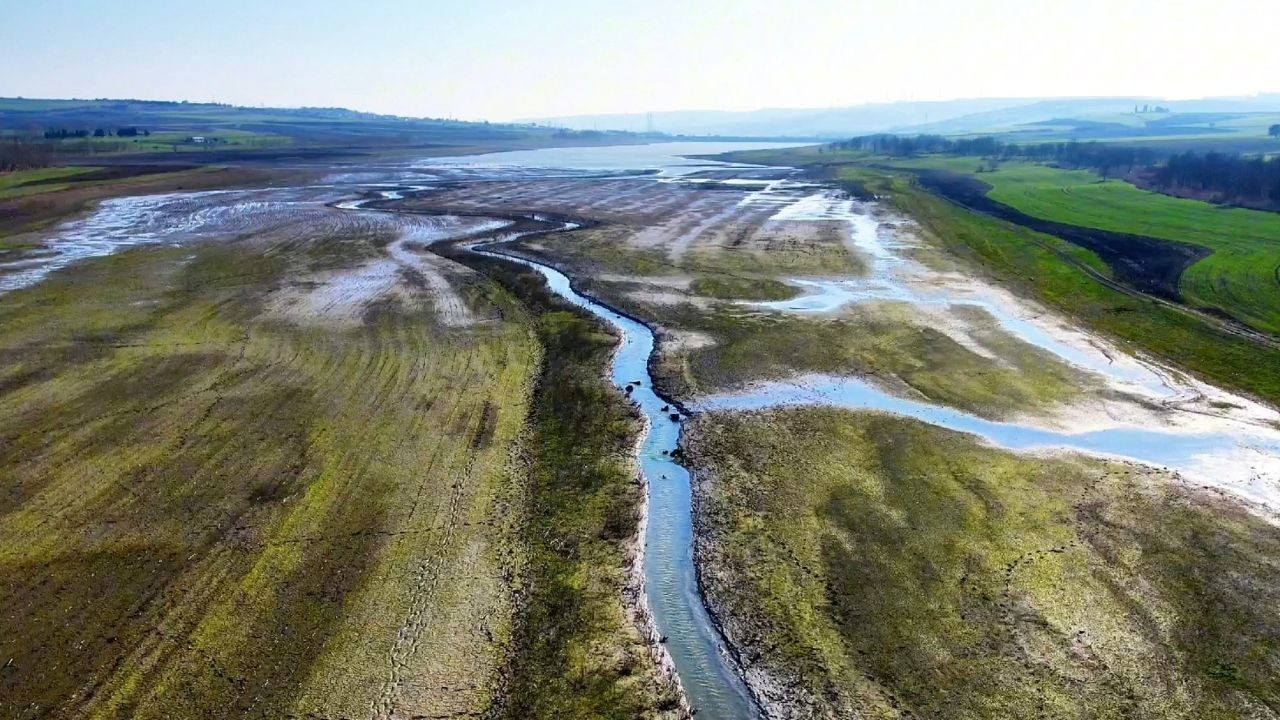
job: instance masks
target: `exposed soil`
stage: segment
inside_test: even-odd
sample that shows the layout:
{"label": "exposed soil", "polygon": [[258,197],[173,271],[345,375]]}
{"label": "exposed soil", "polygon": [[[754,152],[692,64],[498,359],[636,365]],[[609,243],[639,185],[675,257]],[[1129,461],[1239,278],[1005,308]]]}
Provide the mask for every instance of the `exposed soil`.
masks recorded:
{"label": "exposed soil", "polygon": [[548,240],[549,252],[538,252],[540,259],[564,270],[571,263],[573,274],[585,277],[622,270],[636,283],[660,277],[681,277],[688,281],[697,273],[737,277],[744,280],[786,272],[790,274],[855,274],[861,270],[861,259],[847,248],[840,222],[800,222],[776,216],[779,208],[803,195],[797,188],[771,193],[749,192],[747,188],[709,189],[698,183],[655,182],[650,179],[623,178],[606,180],[538,179],[449,185],[404,201],[403,208],[436,212],[498,216],[536,211],[541,217],[553,213],[599,224],[574,234],[573,242]]}

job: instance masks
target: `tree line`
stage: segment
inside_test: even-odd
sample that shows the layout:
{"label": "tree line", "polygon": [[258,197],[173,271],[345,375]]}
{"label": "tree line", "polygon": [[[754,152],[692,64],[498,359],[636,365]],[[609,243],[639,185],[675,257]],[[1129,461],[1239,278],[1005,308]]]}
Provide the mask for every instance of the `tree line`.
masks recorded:
{"label": "tree line", "polygon": [[130,126],[118,128],[114,132],[106,128],[96,128],[91,132],[86,129],[77,129],[57,128],[44,131],[43,135],[45,139],[50,140],[77,139],[86,138],[91,135],[96,138],[112,136],[125,137],[150,136],[150,130]]}
{"label": "tree line", "polygon": [[1149,183],[1161,190],[1178,190],[1211,195],[1216,202],[1241,203],[1260,201],[1273,205],[1280,204],[1280,160],[1210,152],[1202,155],[1190,151],[1170,157],[1150,174]]}
{"label": "tree line", "polygon": [[51,153],[47,144],[25,142],[15,139],[0,142],[0,172],[5,172],[46,167],[50,162]]}
{"label": "tree line", "polygon": [[954,139],[939,135],[902,136],[886,134],[877,134],[858,137],[832,144],[839,149],[858,150],[897,157],[910,157],[922,154],[970,155],[1000,159],[1026,159],[1043,162],[1050,161],[1069,166],[1111,170],[1123,168],[1130,169],[1154,165],[1156,154],[1149,148],[1126,147],[1103,143],[1074,141],[1031,144],[1008,143],[989,136]]}
{"label": "tree line", "polygon": [[[921,154],[972,155],[999,160],[1025,159],[1040,162],[1051,162],[1063,167],[1092,169],[1105,176],[1114,174],[1132,175],[1143,184],[1158,190],[1210,196],[1215,202],[1280,204],[1280,158],[1275,159],[1214,152],[1200,153],[1189,151],[1162,159],[1150,148],[1129,147],[1108,143],[1071,141],[1067,142],[1028,144],[1005,143],[989,136],[953,139],[938,135],[902,136],[879,134],[859,137],[833,144],[837,149],[858,150],[896,157],[909,157]],[[1280,124],[1274,134],[1280,136]]]}

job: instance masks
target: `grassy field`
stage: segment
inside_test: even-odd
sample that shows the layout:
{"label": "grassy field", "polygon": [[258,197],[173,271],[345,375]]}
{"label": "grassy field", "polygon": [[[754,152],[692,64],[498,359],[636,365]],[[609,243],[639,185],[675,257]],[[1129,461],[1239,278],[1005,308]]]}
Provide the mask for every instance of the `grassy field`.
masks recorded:
{"label": "grassy field", "polygon": [[[1121,180],[1107,180],[1088,170],[1067,170],[1029,163],[1002,163],[995,172],[984,172],[977,177],[991,186],[989,197],[1029,215],[1058,222],[1199,245],[1211,249],[1212,254],[1191,266],[1181,277],[1180,289],[1186,301],[1194,307],[1212,309],[1268,333],[1280,334],[1280,220],[1280,213],[1227,207],[1145,191]],[[971,174],[983,161],[977,157],[932,157],[923,159],[893,162],[902,167],[941,169]]]}
{"label": "grassy field", "polygon": [[1245,391],[1273,403],[1280,402],[1280,381],[1274,373],[1260,372],[1259,368],[1280,367],[1280,350],[1230,334],[1206,322],[1151,301],[1122,293],[1098,282],[1079,267],[1063,261],[1063,257],[1075,260],[1088,252],[1060,240],[966,211],[913,186],[906,177],[846,169],[842,174],[873,185],[949,249],[1009,285],[1061,309],[1086,324],[1125,342],[1136,352],[1150,352],[1219,384]]}
{"label": "grassy field", "polygon": [[699,472],[697,490],[699,553],[705,588],[751,672],[769,674],[774,690],[794,704],[795,717],[944,718],[1214,718],[1271,717],[1280,703],[1280,624],[1270,609],[1280,600],[1280,532],[1268,523],[1211,497],[1199,497],[1127,465],[1088,460],[1034,458],[991,449],[969,437],[901,418],[828,409],[796,409],[755,414],[710,414],[695,418],[684,441]]}
{"label": "grassy field", "polygon": [[58,167],[0,173],[0,200],[65,189],[76,181],[76,177],[91,172],[96,168],[88,167],[65,166]]}
{"label": "grassy field", "polygon": [[1062,222],[1191,243],[1211,248],[1214,252],[1188,269],[1182,276],[1181,288],[1188,303],[1198,307],[1215,309],[1272,334],[1280,334],[1280,214],[1239,208],[1226,208],[1194,200],[1176,198],[1142,190],[1118,179],[1105,181],[1089,171],[1070,171],[1030,164],[1010,164],[980,177],[993,187],[988,196],[1034,216]]}
{"label": "grassy field", "polygon": [[[212,130],[202,130],[198,126],[183,130],[173,130],[153,132],[148,135],[135,137],[106,136],[101,138],[94,137],[60,140],[57,146],[60,152],[88,155],[116,155],[185,152],[213,152],[223,150],[239,150],[283,148],[299,143],[298,139],[284,135],[261,131],[255,132],[214,125]],[[192,140],[196,135],[204,139],[199,142]]]}

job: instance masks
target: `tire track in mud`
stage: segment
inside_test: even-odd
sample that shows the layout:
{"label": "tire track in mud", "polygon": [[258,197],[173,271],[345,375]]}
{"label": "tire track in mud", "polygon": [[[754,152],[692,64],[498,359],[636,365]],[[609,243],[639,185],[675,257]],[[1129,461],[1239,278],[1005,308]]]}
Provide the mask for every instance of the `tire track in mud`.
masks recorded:
{"label": "tire track in mud", "polygon": [[[143,707],[165,702],[163,694],[191,690],[189,671],[230,681],[235,695],[250,703],[259,683],[238,668],[252,666],[225,654],[225,646],[201,635],[208,608],[220,602],[229,581],[232,589],[255,553],[268,548],[403,540],[412,554],[428,558],[406,575],[399,560],[381,567],[374,582],[394,583],[398,593],[403,580],[416,584],[413,604],[391,646],[386,715],[407,715],[402,695],[420,658],[432,651],[427,642],[437,611],[446,615],[436,634],[447,634],[467,619],[441,591],[456,577],[465,558],[455,547],[469,532],[462,528],[489,523],[467,521],[476,479],[489,465],[489,458],[468,454],[486,419],[473,393],[440,392],[440,387],[474,388],[490,379],[493,354],[482,345],[459,343],[453,352],[436,348],[431,337],[413,319],[366,329],[340,334],[285,332],[267,323],[264,336],[216,343],[106,343],[111,346],[169,349],[203,346],[226,348],[216,375],[175,396],[66,423],[56,438],[105,419],[156,416],[167,444],[161,455],[189,453],[204,438],[201,428],[227,414],[226,401],[249,384],[298,386],[342,413],[322,422],[339,424],[352,430],[318,428],[319,442],[350,446],[331,465],[337,503],[359,499],[364,478],[394,483],[385,468],[404,463],[399,453],[410,449],[419,478],[407,515],[388,525],[339,534],[325,533],[319,518],[305,521],[299,529],[319,531],[287,537],[271,535],[273,526],[217,511],[194,518],[185,535],[218,534],[192,553],[175,578],[156,580],[130,611],[130,633],[141,632],[142,641],[131,642],[94,671],[83,692],[68,702],[69,712],[77,708]],[[359,437],[377,435],[378,427],[360,427],[360,418],[425,391],[447,401],[426,397],[428,414],[415,416],[409,426],[395,429],[399,436],[367,453]],[[198,471],[232,474],[252,470],[251,460],[237,461],[234,446],[201,448]],[[424,700],[445,709],[456,703],[461,711],[440,716],[473,716],[468,697],[445,696],[423,685]],[[88,489],[73,497],[60,489],[61,511],[82,515]],[[122,508],[145,491],[125,477],[116,478],[127,495],[109,507]],[[256,437],[272,430],[261,417],[240,433]],[[188,287],[229,289],[228,276]],[[464,439],[444,437],[432,441],[435,421]],[[473,695],[475,688],[452,683],[451,692]],[[239,287],[255,287],[256,276],[247,273]],[[382,343],[405,349],[403,361]],[[251,712],[273,712],[257,701]],[[386,416],[378,425],[397,422],[399,416]],[[454,345],[454,334],[443,333],[444,342]],[[247,614],[256,610],[248,596]],[[159,507],[177,508],[170,499]],[[249,327],[260,327],[255,314]],[[134,619],[148,626],[138,631]]]}
{"label": "tire track in mud", "polygon": [[[227,371],[213,384],[209,387],[203,389],[202,392],[205,393],[215,390],[219,390],[218,385],[224,385],[235,378],[229,377],[233,374],[244,374],[245,369],[237,370],[233,367]],[[178,442],[181,443],[185,442],[185,438],[190,432],[191,424],[189,424],[187,430],[182,431]],[[233,525],[229,532],[233,534],[243,529],[246,526],[238,525]],[[260,366],[248,370],[251,372],[257,370],[264,370],[269,366],[278,363],[268,363],[267,366]],[[250,548],[242,543],[237,543],[237,549],[242,551]],[[358,537],[372,533],[354,533],[349,537]],[[188,641],[187,645],[193,652],[198,649]],[[185,632],[184,637],[194,629],[194,626],[189,626]],[[145,609],[141,608],[134,612],[144,613],[149,612]],[[361,474],[359,472],[347,473],[348,477]],[[220,395],[211,402],[215,405],[218,402],[221,396]],[[258,547],[270,545],[273,543],[259,543]],[[198,418],[193,421],[194,424],[198,424],[202,421]],[[330,375],[332,376],[332,371],[338,369],[335,367],[330,367]],[[215,521],[214,526],[221,526],[223,523]],[[206,659],[209,659],[212,663],[212,656],[205,654]],[[227,674],[216,672],[213,674],[222,676]],[[209,409],[206,407],[206,413],[200,417],[206,417]],[[344,386],[351,387],[351,383],[343,383]],[[125,660],[121,659],[116,665],[117,667]],[[389,397],[390,389],[383,394]],[[165,634],[161,630],[156,630],[161,635]],[[243,359],[243,357],[237,357],[237,362]],[[155,651],[154,647],[147,652]],[[176,643],[178,642],[175,638],[172,642]],[[298,357],[295,352],[294,358]],[[385,376],[387,373],[380,373]],[[243,678],[240,683],[243,684]]]}
{"label": "tire track in mud", "polygon": [[[430,537],[432,550],[426,552],[427,560],[415,569],[412,576],[411,604],[406,617],[397,632],[389,652],[389,674],[371,708],[374,717],[380,719],[397,717],[396,707],[413,660],[421,650],[421,639],[430,623],[430,614],[446,563],[446,550],[453,544],[466,497],[467,483],[474,471],[477,456],[471,451],[466,465],[452,484],[442,512],[443,523],[435,527]],[[430,477],[444,449],[438,446],[423,472],[424,479],[410,505],[405,523],[410,523],[417,514],[427,490],[425,479]],[[445,427],[455,427],[464,398],[460,395],[454,395],[444,423]],[[469,380],[473,372],[473,356],[466,355],[466,364],[459,374]],[[452,468],[458,447],[444,463]],[[471,435],[476,429],[468,427]]]}
{"label": "tire track in mud", "polygon": [[[411,604],[389,652],[390,672],[373,704],[373,715],[379,720],[388,720],[394,716],[397,697],[405,681],[411,661],[419,651],[421,637],[429,622],[429,612],[439,586],[441,572],[445,563],[446,550],[452,545],[462,510],[466,484],[475,463],[475,453],[468,453],[469,462],[452,484],[443,512],[443,524],[430,538],[432,544],[426,560],[415,570]],[[418,510],[427,487],[424,479],[410,507],[405,523],[411,523]],[[446,426],[453,426],[463,403],[463,395],[457,394],[450,410]],[[443,449],[438,446],[423,473],[424,478],[430,477]],[[470,375],[472,356],[467,354],[463,375]],[[456,445],[447,462],[450,468],[459,449]]]}
{"label": "tire track in mud", "polygon": [[[210,393],[215,395],[196,416],[186,421],[163,456],[172,456],[186,449],[197,436],[195,430],[207,421],[225,397],[224,391],[231,386],[288,366],[288,361],[271,361],[252,363],[246,367],[240,367],[246,363],[251,334],[247,332],[236,344],[240,348],[235,358],[204,387],[148,406],[107,413],[53,428],[41,428],[30,432],[45,435],[67,433],[111,418],[132,415],[152,415],[161,410],[183,404]],[[59,498],[61,505],[40,513],[41,519],[31,526],[32,530],[44,529],[49,523],[61,521],[90,495],[101,490],[85,484],[79,494]],[[128,498],[141,501],[146,499],[122,476],[112,481],[109,485],[123,492],[126,497],[117,499],[116,503],[124,502]],[[75,454],[60,460],[55,467],[67,465],[79,460]],[[62,436],[50,438],[46,446],[60,442]],[[173,499],[169,504],[158,506],[160,510],[168,509],[177,499]],[[223,523],[214,522],[211,528],[222,527]],[[79,526],[73,525],[67,528],[72,531]]]}

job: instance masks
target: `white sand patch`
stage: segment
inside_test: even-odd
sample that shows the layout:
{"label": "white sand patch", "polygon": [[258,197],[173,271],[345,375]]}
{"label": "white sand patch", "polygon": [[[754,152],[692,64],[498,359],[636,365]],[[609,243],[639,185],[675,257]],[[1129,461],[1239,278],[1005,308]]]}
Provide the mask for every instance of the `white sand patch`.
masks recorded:
{"label": "white sand patch", "polygon": [[595,278],[605,282],[632,283],[640,283],[645,285],[669,288],[680,290],[688,290],[692,282],[692,277],[683,275],[659,276],[643,276],[625,275],[613,273],[602,273]]}
{"label": "white sand patch", "polygon": [[637,302],[654,305],[665,305],[670,306],[688,303],[705,308],[708,304],[704,298],[689,295],[671,291],[650,289],[641,289],[627,292],[625,296]]}
{"label": "white sand patch", "polygon": [[276,293],[267,303],[269,311],[296,322],[347,325],[359,324],[367,307],[374,302],[393,297],[412,306],[432,307],[441,323],[452,326],[465,326],[477,321],[451,280],[468,274],[471,270],[424,250],[426,246],[443,240],[496,230],[508,225],[510,221],[450,216],[399,216],[388,214],[362,213],[356,217],[369,217],[402,224],[398,238],[385,247],[386,257],[348,269],[319,273]]}
{"label": "white sand patch", "polygon": [[363,310],[371,303],[396,291],[399,282],[400,264],[390,260],[378,260],[354,268],[314,274],[305,280],[273,293],[265,305],[269,314],[303,324],[318,324],[342,326],[352,326],[361,324]]}
{"label": "white sand patch", "polygon": [[450,275],[459,275],[472,272],[467,268],[425,251],[417,251],[407,246],[405,238],[389,244],[387,251],[391,258],[402,267],[410,268],[416,271],[422,279],[434,305],[438,317],[444,324],[454,326],[465,326],[473,323],[475,319],[450,279]]}
{"label": "white sand patch", "polygon": [[693,331],[668,329],[664,328],[661,337],[664,352],[682,353],[715,345],[715,339],[709,334]]}

